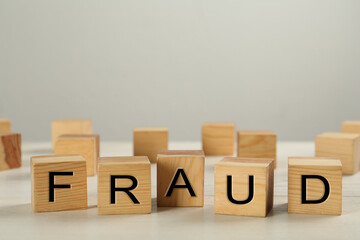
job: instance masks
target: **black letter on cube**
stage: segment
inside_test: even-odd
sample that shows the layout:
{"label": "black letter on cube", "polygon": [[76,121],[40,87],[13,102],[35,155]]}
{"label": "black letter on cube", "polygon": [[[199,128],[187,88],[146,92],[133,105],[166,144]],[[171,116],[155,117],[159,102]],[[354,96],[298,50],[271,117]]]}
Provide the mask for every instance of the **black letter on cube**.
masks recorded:
{"label": "black letter on cube", "polygon": [[[140,202],[138,200],[130,191],[136,188],[138,184],[138,183],[137,179],[133,176],[127,175],[111,175],[111,204],[115,204],[116,200],[115,199],[115,192],[118,191],[122,191],[126,193],[130,198],[133,202],[135,204],[140,204]],[[115,187],[116,183],[116,179],[130,179],[132,182],[132,186],[125,188],[117,188]]]}
{"label": "black letter on cube", "polygon": [[232,195],[232,177],[233,176],[229,175],[227,177],[227,196],[230,202],[236,204],[246,204],[252,201],[252,200],[254,196],[254,177],[253,175],[249,175],[249,194],[247,199],[243,200],[235,200]]}
{"label": "black letter on cube", "polygon": [[[175,188],[187,188],[191,196],[192,197],[196,197],[196,195],[183,169],[178,169],[168,190],[165,196],[168,197],[170,197],[171,196],[174,189]],[[176,185],[176,183],[180,175],[181,175],[184,181],[185,185]]]}
{"label": "black letter on cube", "polygon": [[61,176],[73,176],[73,172],[49,172],[49,202],[54,202],[54,189],[57,188],[71,188],[71,185],[55,185],[54,183],[54,179],[56,175]]}
{"label": "black letter on cube", "polygon": [[[315,175],[302,175],[301,178],[301,194],[302,192],[301,199],[301,203],[304,204],[317,204],[326,201],[329,196],[330,190],[330,186],[328,182],[323,176]],[[306,180],[309,179],[318,179],[322,181],[325,189],[323,197],[317,200],[307,200],[306,197]]]}

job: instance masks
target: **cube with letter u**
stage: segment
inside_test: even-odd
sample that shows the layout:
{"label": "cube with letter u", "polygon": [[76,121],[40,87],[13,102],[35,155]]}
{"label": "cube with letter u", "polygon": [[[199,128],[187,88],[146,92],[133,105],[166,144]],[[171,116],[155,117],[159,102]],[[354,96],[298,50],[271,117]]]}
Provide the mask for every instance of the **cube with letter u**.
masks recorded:
{"label": "cube with letter u", "polygon": [[215,200],[214,205],[215,213],[219,214],[223,214],[247,216],[258,216],[265,217],[271,210],[273,206],[274,174],[274,159],[239,158],[231,157],[227,157],[215,164]]}

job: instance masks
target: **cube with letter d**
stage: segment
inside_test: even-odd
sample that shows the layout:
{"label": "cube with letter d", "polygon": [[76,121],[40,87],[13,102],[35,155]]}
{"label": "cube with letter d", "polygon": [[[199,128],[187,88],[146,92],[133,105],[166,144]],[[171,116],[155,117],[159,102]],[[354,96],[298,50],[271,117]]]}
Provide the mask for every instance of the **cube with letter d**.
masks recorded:
{"label": "cube with letter d", "polygon": [[342,164],[340,160],[335,158],[307,157],[290,157],[288,164],[288,213],[295,213],[319,214],[336,215],[341,215],[342,211]]}

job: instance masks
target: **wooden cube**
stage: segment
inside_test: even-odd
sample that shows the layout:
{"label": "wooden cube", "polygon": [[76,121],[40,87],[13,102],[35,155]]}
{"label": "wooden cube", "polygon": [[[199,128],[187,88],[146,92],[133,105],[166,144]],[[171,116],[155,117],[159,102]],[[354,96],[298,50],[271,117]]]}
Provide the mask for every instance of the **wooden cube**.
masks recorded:
{"label": "wooden cube", "polygon": [[290,157],[288,164],[288,213],[295,213],[320,214],[341,215],[342,209],[342,165],[340,160],[328,158],[296,157]]}
{"label": "wooden cube", "polygon": [[204,169],[205,159],[204,152],[200,150],[172,150],[170,151],[162,151],[158,153],[157,168],[157,205],[160,207],[169,207],[202,206],[204,205]]}
{"label": "wooden cube", "polygon": [[359,169],[360,161],[360,134],[342,133],[325,133],[320,135],[316,136],[315,141],[315,157],[333,157],[338,158],[342,161],[342,166],[343,174],[347,175],[356,173]]}
{"label": "wooden cube", "polygon": [[346,133],[355,133],[360,134],[360,121],[346,121],[342,123],[341,128],[341,132]]}
{"label": "wooden cube", "polygon": [[53,121],[52,124],[52,142],[54,148],[55,144],[57,137],[58,137],[62,135],[77,134],[92,134],[92,121],[89,119],[64,119],[62,120]]}
{"label": "wooden cube", "polygon": [[277,134],[273,131],[269,130],[240,130],[237,135],[238,141],[237,157],[248,158],[265,158],[274,159],[274,167],[276,168],[277,163],[276,158]]}
{"label": "wooden cube", "polygon": [[157,157],[158,152],[164,150],[168,150],[168,129],[164,127],[143,127],[139,128],[134,128],[133,133],[133,142],[134,156],[147,156],[151,163],[156,163]]}
{"label": "wooden cube", "polygon": [[21,166],[21,135],[17,133],[9,133],[1,132],[0,135],[0,170],[4,170],[8,169],[17,168]]}
{"label": "wooden cube", "polygon": [[94,176],[96,173],[96,164],[99,157],[99,135],[88,134],[86,135],[62,135],[57,138],[54,149],[54,153],[57,155],[66,155],[71,154],[81,155],[85,158],[86,162],[87,172],[87,176]]}
{"label": "wooden cube", "polygon": [[53,155],[51,156],[36,156],[31,158],[31,183],[32,203],[33,211],[36,212],[61,211],[66,210],[87,209],[87,189],[86,166],[86,161],[81,155]]}
{"label": "wooden cube", "polygon": [[0,132],[10,133],[11,131],[11,123],[8,119],[0,118]]}
{"label": "wooden cube", "polygon": [[151,167],[149,159],[145,156],[141,156],[137,157],[108,157],[99,159],[98,168],[98,214],[104,215],[107,214],[142,214],[151,213]]}
{"label": "wooden cube", "polygon": [[225,214],[247,216],[255,216],[266,217],[273,207],[274,191],[274,159],[260,159],[227,157],[219,161],[215,166],[215,196],[214,209],[216,214]]}
{"label": "wooden cube", "polygon": [[205,154],[211,156],[232,155],[234,154],[235,128],[235,124],[233,123],[207,122],[202,125],[202,147]]}

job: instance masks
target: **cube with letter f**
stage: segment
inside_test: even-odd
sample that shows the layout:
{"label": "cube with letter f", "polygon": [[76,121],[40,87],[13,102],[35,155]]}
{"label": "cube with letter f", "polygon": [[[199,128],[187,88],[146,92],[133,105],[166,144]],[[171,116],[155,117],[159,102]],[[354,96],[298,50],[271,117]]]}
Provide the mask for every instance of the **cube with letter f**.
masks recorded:
{"label": "cube with letter f", "polygon": [[32,199],[32,204],[34,212],[40,212],[57,211],[81,209],[87,209],[87,186],[86,161],[81,155],[54,155],[52,156],[37,156],[31,158],[31,177]]}

